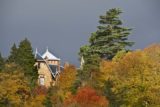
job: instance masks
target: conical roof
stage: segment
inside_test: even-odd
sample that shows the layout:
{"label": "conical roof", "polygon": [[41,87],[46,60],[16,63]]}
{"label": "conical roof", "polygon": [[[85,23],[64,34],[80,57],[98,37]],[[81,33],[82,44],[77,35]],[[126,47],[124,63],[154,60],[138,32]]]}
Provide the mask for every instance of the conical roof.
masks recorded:
{"label": "conical roof", "polygon": [[48,48],[46,51],[42,56],[43,59],[47,58],[49,60],[61,60],[55,56],[50,52],[49,53]]}

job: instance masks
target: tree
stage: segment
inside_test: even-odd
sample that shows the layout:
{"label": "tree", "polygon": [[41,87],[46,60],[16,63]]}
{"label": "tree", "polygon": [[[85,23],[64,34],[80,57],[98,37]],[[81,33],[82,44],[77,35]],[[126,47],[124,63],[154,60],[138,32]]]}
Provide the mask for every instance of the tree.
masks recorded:
{"label": "tree", "polygon": [[0,55],[0,71],[2,71],[2,68],[3,70],[5,63],[4,65],[4,60],[2,56],[1,57],[1,52]]}
{"label": "tree", "polygon": [[81,64],[81,69],[78,70],[78,75],[77,75],[82,84],[82,86],[85,86],[86,84],[90,85],[89,84],[93,86],[94,83],[95,85],[95,75],[98,73],[99,69],[99,65],[101,60],[99,56],[97,55],[99,54],[91,54],[91,51],[90,46],[84,45],[86,46],[81,47],[80,50],[79,54],[82,58],[83,56],[84,62],[82,66]]}
{"label": "tree", "polygon": [[123,22],[119,19],[119,15],[123,12],[119,9],[114,8],[107,11],[105,15],[100,16],[100,18],[99,22],[101,25],[97,27],[99,29],[96,32],[92,33],[91,37],[89,39],[89,45],[86,45],[82,47],[81,46],[80,55],[87,55],[88,58],[88,55],[97,54],[102,58],[105,59],[111,59],[115,56],[118,51],[125,50],[127,46],[132,46],[133,44],[133,42],[131,42],[127,41],[130,33],[131,29],[124,27],[122,27]]}
{"label": "tree", "polygon": [[16,67],[16,68],[17,69],[12,69],[15,68],[15,65],[13,64],[8,64],[8,66],[7,64],[5,68],[0,74],[0,93],[1,91],[0,96],[0,106],[5,107],[3,106],[8,107],[14,106],[13,107],[21,106],[25,104],[30,96],[30,89],[29,84],[20,67]]}
{"label": "tree", "polygon": [[39,86],[35,87],[32,91],[32,95],[31,96],[27,101],[27,103],[25,103],[24,107],[44,107],[43,101],[44,102],[47,95],[47,91],[48,91],[46,87],[44,86]]}
{"label": "tree", "polygon": [[94,81],[95,79],[95,77],[99,70],[99,63],[101,59],[100,59],[98,55],[94,54],[92,55],[91,55],[87,57],[85,57],[85,64],[83,65],[83,69],[78,70],[78,76],[81,81],[82,81],[82,86],[84,82],[86,84],[85,82],[90,81]]}
{"label": "tree", "polygon": [[[94,78],[93,74],[95,75],[99,75],[99,67],[101,60],[101,59],[110,60],[120,51],[124,51],[128,50],[125,48],[128,46],[132,46],[133,44],[133,42],[129,42],[128,39],[131,29],[122,26],[122,24],[123,24],[119,17],[119,15],[123,12],[119,9],[113,8],[115,9],[109,9],[111,10],[107,11],[105,15],[100,16],[100,18],[99,22],[101,25],[97,27],[98,29],[96,32],[92,33],[91,37],[89,39],[89,45],[81,46],[79,54],[81,58],[82,56],[84,60],[83,69],[78,72],[79,76],[82,80],[85,80],[85,78],[88,82],[88,79],[96,80],[96,78]],[[94,81],[94,85],[97,82],[99,81]]]}
{"label": "tree", "polygon": [[14,43],[12,47],[11,46],[10,56],[8,58],[7,62],[12,63],[17,63],[17,59],[18,61],[17,57],[18,59],[17,54],[17,50],[18,50],[15,43]]}
{"label": "tree", "polygon": [[17,64],[18,64],[24,69],[25,73],[25,75],[29,77],[31,81],[32,84],[36,82],[34,81],[37,80],[37,75],[38,75],[36,70],[34,66],[35,62],[35,61],[34,57],[33,52],[30,41],[26,38],[24,40],[20,42],[19,47],[17,51]]}
{"label": "tree", "polygon": [[[101,66],[101,73],[102,71],[101,79],[102,83],[101,81],[102,86],[104,86],[104,92],[106,96],[109,100],[111,106],[115,107],[116,106],[126,106],[141,107],[152,106],[156,106],[160,105],[159,101],[160,102],[159,98],[160,92],[158,91],[160,86],[159,83],[160,79],[160,71],[159,67],[160,67],[159,61],[156,59],[159,58],[159,50],[160,48],[156,48],[158,47],[157,45],[155,49],[153,46],[154,49],[148,48],[142,51],[138,50],[139,51],[130,52],[126,53],[123,57],[117,60],[110,61],[104,62]],[[154,50],[156,51],[152,51],[152,55],[149,51]],[[155,58],[156,55],[157,58]]]}
{"label": "tree", "polygon": [[102,58],[107,59],[111,59],[115,56],[118,51],[125,50],[126,46],[132,46],[133,44],[133,42],[128,42],[128,36],[130,33],[131,29],[125,28],[127,27],[122,27],[123,22],[119,19],[119,15],[123,12],[119,9],[113,8],[115,9],[109,9],[111,10],[107,11],[105,15],[100,16],[100,18],[99,23],[102,25],[98,26],[98,30],[94,33],[93,32],[89,40],[92,52],[92,53],[96,53]]}
{"label": "tree", "polygon": [[61,72],[59,80],[59,86],[62,90],[67,91],[69,91],[71,88],[73,84],[76,79],[76,74],[77,74],[75,66],[71,65],[67,65],[69,66],[65,66],[63,72]]}
{"label": "tree", "polygon": [[36,95],[38,96],[31,97],[23,107],[45,107],[42,102],[45,100],[45,95]]}
{"label": "tree", "polygon": [[89,87],[82,87],[84,88],[80,88],[77,93],[76,95],[72,95],[65,100],[64,103],[64,107],[106,107],[108,106],[108,102],[104,96],[98,95],[96,91],[93,89]]}
{"label": "tree", "polygon": [[28,39],[25,38],[24,40],[20,42],[17,54],[18,60],[18,64],[22,66],[26,72],[24,73],[27,74],[31,74],[33,71],[33,66],[35,62],[35,61],[32,49],[31,44]]}

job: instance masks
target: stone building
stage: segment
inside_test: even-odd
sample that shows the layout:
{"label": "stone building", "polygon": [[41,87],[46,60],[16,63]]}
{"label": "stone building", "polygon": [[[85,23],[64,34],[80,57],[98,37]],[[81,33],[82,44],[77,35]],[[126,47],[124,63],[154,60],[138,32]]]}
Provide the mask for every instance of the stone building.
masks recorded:
{"label": "stone building", "polygon": [[35,57],[36,61],[35,66],[37,67],[38,71],[38,84],[42,86],[48,87],[53,86],[56,84],[60,71],[61,73],[61,69],[62,67],[60,65],[60,59],[55,56],[50,52],[49,51],[47,48],[45,53],[41,55],[37,50],[36,48]]}

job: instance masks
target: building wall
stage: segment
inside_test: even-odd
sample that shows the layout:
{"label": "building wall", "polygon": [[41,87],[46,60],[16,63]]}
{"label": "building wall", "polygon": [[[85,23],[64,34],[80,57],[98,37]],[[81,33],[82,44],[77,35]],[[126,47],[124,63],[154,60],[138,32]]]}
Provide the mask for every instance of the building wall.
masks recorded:
{"label": "building wall", "polygon": [[[56,82],[56,80],[53,80],[51,72],[49,70],[48,65],[47,67],[46,62],[48,63],[49,64],[54,65],[58,65],[58,71],[60,71],[60,61],[54,60],[50,60],[48,61],[47,59],[45,63],[44,61],[37,61],[35,65],[37,65],[38,69],[38,75],[39,73],[38,79],[38,83],[39,85],[43,85],[41,83],[42,83],[42,79],[43,80],[43,84],[45,87],[50,87],[51,85],[54,86]],[[43,79],[41,78],[45,78]]]}
{"label": "building wall", "polygon": [[[55,81],[52,79],[52,76],[47,66],[44,62],[39,62],[39,66],[38,73],[39,75],[38,84],[41,85],[40,82],[40,78],[43,78],[44,76],[44,86],[49,87],[50,87],[52,83],[53,85]],[[37,64],[38,64],[38,63],[37,62]]]}

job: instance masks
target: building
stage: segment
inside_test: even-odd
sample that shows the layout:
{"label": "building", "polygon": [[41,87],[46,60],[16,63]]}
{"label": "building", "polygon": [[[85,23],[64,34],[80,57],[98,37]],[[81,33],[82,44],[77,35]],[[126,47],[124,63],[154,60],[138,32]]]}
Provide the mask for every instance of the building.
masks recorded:
{"label": "building", "polygon": [[36,61],[35,66],[37,67],[38,71],[38,84],[42,86],[48,87],[53,86],[56,84],[60,71],[61,73],[61,69],[62,67],[60,65],[60,59],[55,56],[50,52],[49,52],[48,48],[47,48],[45,53],[41,55],[37,50],[36,48],[35,57]]}

